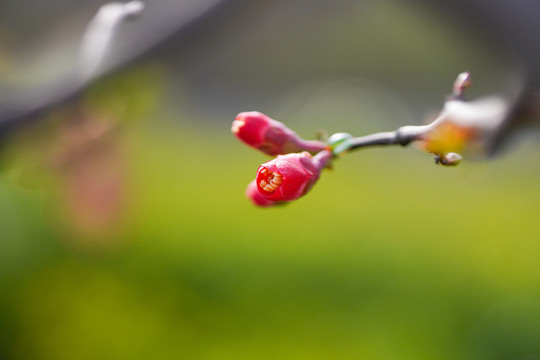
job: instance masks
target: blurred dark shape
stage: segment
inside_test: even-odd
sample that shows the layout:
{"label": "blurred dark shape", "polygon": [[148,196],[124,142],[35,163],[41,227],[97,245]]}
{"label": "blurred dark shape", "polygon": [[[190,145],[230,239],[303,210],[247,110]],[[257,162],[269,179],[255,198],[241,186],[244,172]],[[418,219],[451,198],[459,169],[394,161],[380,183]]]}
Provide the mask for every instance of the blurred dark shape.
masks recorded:
{"label": "blurred dark shape", "polygon": [[[42,83],[38,81],[30,86],[0,83],[0,135],[5,136],[12,130],[31,120],[45,115],[50,108],[72,100],[79,95],[84,88],[100,77],[135,60],[173,34],[180,35],[196,19],[220,2],[220,0],[185,0],[181,1],[157,0],[143,10],[143,3],[136,1],[120,3],[116,2],[103,5],[102,1],[68,2],[59,3],[54,1],[37,3],[31,1],[0,4],[0,18],[9,19],[14,14],[21,14],[17,11],[19,7],[29,12],[27,16],[32,17],[34,10],[45,8],[54,10],[49,15],[48,21],[61,21],[70,14],[86,14],[82,19],[86,22],[74,27],[79,32],[78,41],[84,43],[71,43],[67,45],[71,50],[65,53],[68,66],[58,71],[57,76]],[[130,15],[143,11],[144,15],[137,18],[137,22],[129,22]],[[110,27],[109,34],[100,33],[96,26]],[[123,6],[127,8],[125,16],[117,11]],[[75,31],[71,28],[67,31]]]}
{"label": "blurred dark shape", "polygon": [[518,0],[514,1],[496,0],[437,0],[433,1],[421,0],[415,0],[424,4],[440,15],[452,18],[460,27],[464,27],[478,41],[486,43],[491,47],[498,50],[502,56],[508,58],[518,66],[522,75],[522,81],[526,83],[525,87],[530,86],[537,87],[540,83],[540,71],[537,66],[540,62],[540,40],[538,36],[540,32],[540,2],[533,0]]}
{"label": "blurred dark shape", "polygon": [[505,116],[502,122],[493,119],[498,125],[494,135],[490,139],[490,146],[489,153],[493,154],[499,152],[512,138],[519,131],[540,124],[540,36],[540,2],[533,0],[519,0],[515,1],[495,0],[459,0],[451,1],[443,0],[429,1],[419,0],[443,16],[449,16],[466,29],[479,41],[487,44],[513,64],[513,80],[509,82],[501,94],[502,100],[508,102],[508,108],[499,114]]}
{"label": "blurred dark shape", "polygon": [[[185,68],[184,74],[188,80],[192,77],[207,97],[213,97],[211,81],[226,81],[227,65],[222,69],[221,79],[212,78],[212,74],[204,75],[210,65],[213,71],[219,70],[212,61],[219,61],[220,56],[230,56],[226,46],[234,44],[240,33],[245,37],[254,28],[266,22],[272,26],[278,26],[292,29],[308,21],[326,20],[334,9],[352,7],[356,2],[349,0],[335,2],[302,0],[290,2],[286,1],[210,0],[157,0],[147,4],[142,15],[133,21],[123,23],[119,26],[102,64],[94,74],[81,79],[77,61],[72,62],[57,78],[29,87],[12,87],[1,84],[2,96],[0,100],[0,130],[5,137],[11,128],[19,126],[32,119],[41,117],[52,107],[74,98],[90,83],[101,76],[135,61],[156,57],[166,58],[168,63]],[[540,63],[540,48],[537,35],[540,31],[540,4],[533,0],[523,0],[511,2],[501,0],[417,1],[421,2],[426,8],[447,18],[457,28],[464,29],[471,39],[491,49],[508,63],[508,73],[500,75],[502,81],[508,80],[506,85],[496,90],[503,99],[508,102],[510,109],[494,144],[493,151],[497,150],[500,145],[514,128],[538,121],[536,106],[538,84],[540,80],[540,73],[536,65]],[[76,28],[82,40],[84,29],[98,10],[101,2],[84,2],[84,7],[76,11],[85,15],[78,18],[87,23]],[[74,4],[79,2],[56,4],[50,2],[51,8],[57,9],[57,13],[51,15],[50,21],[56,21],[58,17],[76,12]],[[297,81],[309,79],[315,69],[310,69],[306,61],[306,71],[282,81],[281,86]],[[229,83],[227,91],[239,98],[249,94],[250,90],[237,91],[246,81],[240,77],[235,85]],[[16,6],[30,9],[31,0],[23,4],[4,4],[0,12],[10,16]],[[266,84],[266,92],[279,91],[277,84]],[[357,68],[357,74],[368,73],[369,69]],[[372,1],[364,1],[367,13]],[[213,91],[218,91],[228,85],[215,86]],[[279,18],[287,23],[271,24]],[[275,58],[280,59],[282,54],[275,52]],[[249,58],[253,55],[248,52],[242,55]],[[262,98],[266,93],[262,91],[258,95]],[[243,77],[250,77],[249,71]],[[390,22],[384,26],[394,26]],[[48,7],[41,3],[39,7]]]}

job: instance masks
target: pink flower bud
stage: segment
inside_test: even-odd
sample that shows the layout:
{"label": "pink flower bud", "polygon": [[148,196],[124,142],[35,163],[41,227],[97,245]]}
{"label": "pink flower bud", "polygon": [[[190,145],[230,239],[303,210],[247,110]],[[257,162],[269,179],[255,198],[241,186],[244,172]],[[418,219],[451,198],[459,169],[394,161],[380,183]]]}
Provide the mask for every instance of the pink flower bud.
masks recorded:
{"label": "pink flower bud", "polygon": [[323,150],[313,157],[307,152],[280,155],[276,158],[260,166],[257,173],[256,184],[259,191],[266,199],[274,201],[288,201],[295,200],[306,194],[318,179],[323,168],[328,165],[332,157],[332,153],[327,150]]}
{"label": "pink flower bud", "polygon": [[271,207],[280,203],[281,202],[278,202],[266,199],[259,191],[257,187],[256,180],[252,180],[249,184],[246,190],[246,195],[251,201],[254,205],[261,207]]}
{"label": "pink flower bud", "polygon": [[327,145],[319,141],[308,141],[301,138],[293,131],[280,122],[272,119],[266,115],[256,111],[239,113],[233,122],[231,130],[238,138],[248,145],[263,152],[264,153],[273,156],[280,154],[284,154],[305,151],[312,153],[316,153],[324,149],[327,149]]}

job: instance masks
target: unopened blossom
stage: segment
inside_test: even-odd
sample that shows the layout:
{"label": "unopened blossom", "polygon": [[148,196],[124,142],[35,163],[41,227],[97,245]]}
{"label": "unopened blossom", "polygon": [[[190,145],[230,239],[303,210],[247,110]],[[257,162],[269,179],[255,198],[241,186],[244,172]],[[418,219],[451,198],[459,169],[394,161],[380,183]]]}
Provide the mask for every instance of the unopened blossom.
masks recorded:
{"label": "unopened blossom", "polygon": [[312,187],[318,179],[322,170],[328,165],[332,157],[332,153],[327,150],[323,150],[313,157],[307,152],[279,155],[274,159],[261,165],[257,172],[256,182],[258,190],[266,199],[274,201],[290,201],[295,200],[306,194]]}
{"label": "unopened blossom", "polygon": [[325,143],[318,141],[309,141],[301,138],[297,134],[282,123],[272,119],[266,115],[255,111],[250,112],[243,112],[239,114],[233,122],[231,130],[238,138],[248,145],[265,153],[272,156],[283,154],[305,151],[312,153],[316,153],[328,147]]}

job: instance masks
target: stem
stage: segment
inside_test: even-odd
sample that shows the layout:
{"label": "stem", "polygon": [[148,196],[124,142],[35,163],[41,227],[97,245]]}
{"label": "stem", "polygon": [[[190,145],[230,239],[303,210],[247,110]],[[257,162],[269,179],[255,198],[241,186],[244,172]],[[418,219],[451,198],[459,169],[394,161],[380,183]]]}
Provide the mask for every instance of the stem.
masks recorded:
{"label": "stem", "polygon": [[305,140],[298,137],[298,139],[294,139],[294,143],[301,149],[304,151],[308,151],[312,154],[316,154],[321,151],[329,148],[329,146],[325,143],[321,141],[315,140]]}
{"label": "stem", "polygon": [[391,132],[381,132],[360,137],[353,138],[349,141],[349,145],[348,150],[356,149],[361,147],[372,146],[376,146],[393,145],[397,144],[398,140],[398,131],[393,131]]}
{"label": "stem", "polygon": [[327,150],[323,150],[318,153],[313,157],[313,161],[320,170],[321,170],[328,166],[330,163],[333,157],[333,153],[331,151]]}
{"label": "stem", "polygon": [[390,132],[382,132],[354,138],[348,139],[339,144],[334,148],[333,153],[336,156],[348,151],[365,147],[376,146],[398,145],[405,146],[417,140],[431,129],[430,124],[425,126],[405,126]]}

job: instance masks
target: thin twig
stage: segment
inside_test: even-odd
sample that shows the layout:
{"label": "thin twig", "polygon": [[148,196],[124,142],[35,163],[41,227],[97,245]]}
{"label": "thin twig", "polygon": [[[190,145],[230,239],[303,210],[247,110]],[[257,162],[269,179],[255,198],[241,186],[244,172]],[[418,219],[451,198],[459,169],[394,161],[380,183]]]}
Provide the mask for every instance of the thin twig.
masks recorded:
{"label": "thin twig", "polygon": [[405,146],[417,140],[431,129],[431,125],[427,125],[423,126],[405,126],[393,131],[376,133],[360,137],[353,137],[344,141],[335,147],[333,152],[336,156],[345,152],[366,147],[396,145]]}

